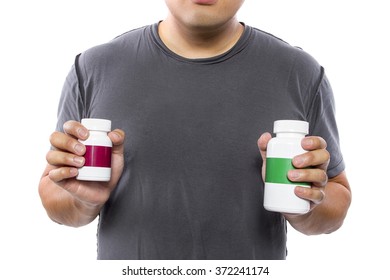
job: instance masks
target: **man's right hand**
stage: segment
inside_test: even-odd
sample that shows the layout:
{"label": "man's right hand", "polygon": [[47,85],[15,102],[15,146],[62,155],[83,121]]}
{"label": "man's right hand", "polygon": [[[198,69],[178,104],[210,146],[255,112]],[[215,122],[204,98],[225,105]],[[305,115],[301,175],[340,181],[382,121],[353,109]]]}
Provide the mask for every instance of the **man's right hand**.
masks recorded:
{"label": "man's right hand", "polygon": [[108,182],[102,182],[82,181],[76,180],[79,168],[83,166],[85,161],[83,156],[85,152],[85,146],[77,140],[86,140],[89,134],[88,130],[78,122],[74,121],[69,121],[64,124],[64,132],[55,132],[51,135],[50,140],[52,148],[47,154],[46,158],[48,163],[40,182],[39,187],[40,194],[43,204],[51,218],[57,222],[74,226],[78,226],[86,224],[92,221],[98,214],[101,208],[108,199],[112,191],[116,186],[122,173],[124,164],[124,149],[123,145],[125,137],[124,131],[116,129],[107,134],[113,143],[112,153],[111,172],[111,180]]}

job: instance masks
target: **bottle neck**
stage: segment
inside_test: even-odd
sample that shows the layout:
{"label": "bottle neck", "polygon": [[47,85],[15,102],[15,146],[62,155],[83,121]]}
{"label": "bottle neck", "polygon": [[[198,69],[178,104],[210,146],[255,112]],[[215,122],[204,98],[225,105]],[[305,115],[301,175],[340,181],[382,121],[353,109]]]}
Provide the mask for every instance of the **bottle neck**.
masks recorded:
{"label": "bottle neck", "polygon": [[278,132],[280,133],[276,133],[276,137],[291,138],[304,138],[305,136],[305,134],[303,133],[298,133],[294,132],[296,133],[288,132]]}
{"label": "bottle neck", "polygon": [[107,132],[103,131],[91,130],[89,132],[91,137],[93,135],[98,136],[103,136],[107,135]]}

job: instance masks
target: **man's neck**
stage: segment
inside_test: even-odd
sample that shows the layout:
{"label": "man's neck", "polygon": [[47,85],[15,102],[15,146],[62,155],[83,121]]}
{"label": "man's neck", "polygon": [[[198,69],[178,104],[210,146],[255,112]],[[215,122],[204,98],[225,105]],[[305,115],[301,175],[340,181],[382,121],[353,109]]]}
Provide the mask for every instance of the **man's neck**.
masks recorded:
{"label": "man's neck", "polygon": [[176,23],[173,18],[168,18],[159,24],[159,36],[166,46],[172,51],[180,56],[192,59],[212,57],[222,54],[232,48],[238,41],[244,29],[243,25],[238,22],[235,18],[232,19],[224,25],[217,28],[200,29],[192,29],[186,28]]}

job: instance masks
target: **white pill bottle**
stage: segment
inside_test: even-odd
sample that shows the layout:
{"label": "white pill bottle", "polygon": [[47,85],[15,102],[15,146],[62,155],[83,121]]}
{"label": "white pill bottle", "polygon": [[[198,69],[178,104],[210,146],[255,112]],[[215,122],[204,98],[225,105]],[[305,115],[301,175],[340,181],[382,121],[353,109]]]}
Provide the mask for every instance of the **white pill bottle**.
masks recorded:
{"label": "white pill bottle", "polygon": [[112,143],[108,135],[111,130],[111,120],[101,119],[87,118],[89,119],[82,119],[81,124],[89,130],[89,137],[84,141],[78,140],[86,146],[86,153],[84,154],[85,162],[84,166],[79,169],[77,178],[78,180],[95,181],[109,181],[111,177],[111,165]]}
{"label": "white pill bottle", "polygon": [[295,195],[294,190],[296,186],[310,187],[310,184],[303,182],[293,182],[289,180],[287,175],[289,170],[295,169],[292,163],[292,158],[298,155],[306,152],[301,145],[301,141],[309,132],[309,123],[304,121],[292,120],[279,120],[274,122],[274,132],[277,136],[270,140],[267,146],[266,171],[264,193],[264,208],[270,211],[295,214],[303,214],[308,212],[310,208],[310,204],[308,200],[302,199]]}

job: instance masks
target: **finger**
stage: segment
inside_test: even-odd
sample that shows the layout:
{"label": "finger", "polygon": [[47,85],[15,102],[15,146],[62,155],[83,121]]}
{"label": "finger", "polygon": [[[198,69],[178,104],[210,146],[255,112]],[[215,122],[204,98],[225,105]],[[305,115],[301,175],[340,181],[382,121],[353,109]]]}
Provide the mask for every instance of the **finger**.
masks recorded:
{"label": "finger", "polygon": [[78,175],[78,169],[73,167],[60,167],[62,168],[58,168],[50,170],[48,174],[49,178],[53,181],[57,183],[62,181],[66,179],[73,178]]}
{"label": "finger", "polygon": [[318,188],[312,187],[313,188],[302,187],[298,187],[300,186],[296,187],[294,191],[297,196],[303,199],[304,199],[308,200],[317,205],[322,203],[325,198],[325,193],[322,188]]}
{"label": "finger", "polygon": [[114,189],[117,184],[117,181],[120,177],[122,173],[124,166],[124,147],[125,135],[124,131],[123,131],[119,129],[116,129],[111,132],[108,135],[110,138],[113,144],[112,151],[112,166],[111,179],[108,185],[110,189]]}
{"label": "finger", "polygon": [[330,153],[325,149],[318,149],[316,150],[310,151],[300,155],[294,157],[292,161],[294,167],[299,168],[304,168],[308,167],[313,166],[319,167],[323,169],[326,169],[329,163],[330,157]]}
{"label": "finger", "polygon": [[270,141],[272,137],[270,133],[266,132],[267,133],[263,133],[258,140],[257,144],[260,152],[263,159],[264,162],[266,158],[266,154],[267,146],[268,142]]}
{"label": "finger", "polygon": [[318,187],[325,187],[328,181],[328,177],[326,171],[322,169],[317,168],[315,169],[300,169],[290,170],[288,173],[288,179],[294,182],[308,182],[312,184],[313,186]]}
{"label": "finger", "polygon": [[66,166],[81,167],[83,166],[85,161],[84,157],[78,156],[73,154],[60,151],[52,150],[51,150],[47,153],[46,157],[47,163],[48,163],[55,166]]}
{"label": "finger", "polygon": [[77,139],[84,140],[86,140],[87,139],[89,135],[89,131],[80,123],[76,121],[71,120],[64,123],[63,127],[65,134],[71,135],[72,136]]}
{"label": "finger", "polygon": [[257,142],[258,146],[262,159],[263,163],[262,165],[261,172],[263,180],[265,180],[266,166],[266,154],[268,142],[272,139],[272,137],[270,133],[266,132],[261,135]]}
{"label": "finger", "polygon": [[114,129],[116,130],[111,131],[108,135],[113,144],[113,153],[116,154],[123,154],[124,150],[124,147],[125,133],[124,131],[119,129]]}
{"label": "finger", "polygon": [[327,145],[326,141],[321,137],[317,136],[308,136],[303,139],[302,140],[301,144],[303,149],[309,151],[321,149],[326,149]]}
{"label": "finger", "polygon": [[76,139],[67,134],[59,132],[55,132],[51,134],[50,138],[50,142],[54,149],[65,151],[79,155],[79,156],[84,155],[85,151],[85,146],[82,144]]}

